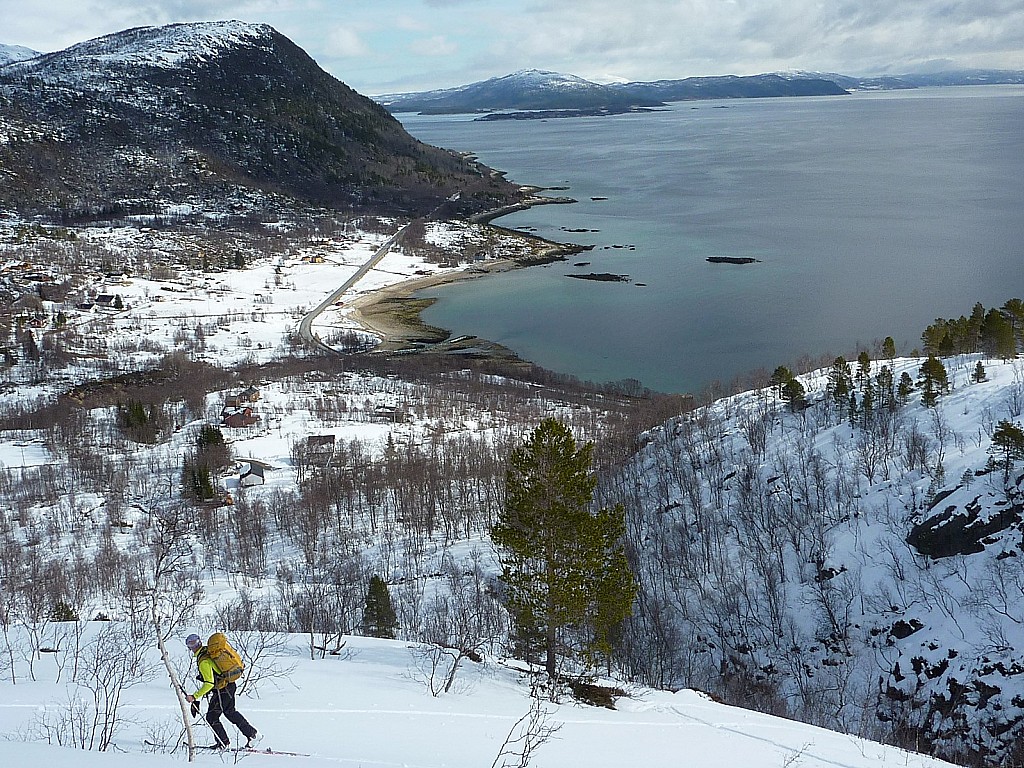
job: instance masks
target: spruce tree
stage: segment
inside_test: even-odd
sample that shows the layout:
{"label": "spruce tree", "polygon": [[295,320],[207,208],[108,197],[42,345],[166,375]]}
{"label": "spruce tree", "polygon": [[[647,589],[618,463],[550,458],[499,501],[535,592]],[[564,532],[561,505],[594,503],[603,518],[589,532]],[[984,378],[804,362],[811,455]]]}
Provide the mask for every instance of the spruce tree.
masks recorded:
{"label": "spruce tree", "polygon": [[882,366],[875,378],[877,389],[879,402],[879,406],[891,411],[895,409],[896,403],[895,383],[893,373],[889,366]]}
{"label": "spruce tree", "polygon": [[997,464],[1003,468],[1004,483],[1008,480],[1013,461],[1024,457],[1024,430],[1012,422],[1002,419],[997,425],[992,436],[992,444],[988,452],[1001,456]]}
{"label": "spruce tree", "polygon": [[892,336],[888,336],[883,340],[882,349],[882,356],[891,362],[895,359],[896,355],[895,341]]}
{"label": "spruce tree", "polygon": [[780,365],[774,371],[769,380],[769,384],[775,388],[777,394],[781,399],[783,396],[783,390],[786,383],[794,378],[793,372],[786,366]]}
{"label": "spruce tree", "polygon": [[905,406],[909,400],[910,393],[913,391],[914,385],[913,380],[907,371],[903,371],[901,375],[897,389],[897,395],[896,400],[898,406]]}
{"label": "spruce tree", "polygon": [[803,385],[794,377],[785,382],[782,387],[782,398],[788,405],[791,412],[795,412],[806,407],[806,391]]}
{"label": "spruce tree", "polygon": [[972,381],[976,383],[979,383],[987,380],[987,373],[982,362],[979,360],[971,377]]}
{"label": "spruce tree", "polygon": [[593,444],[578,445],[567,427],[560,421],[550,418],[543,420],[522,446],[512,450],[506,475],[506,502],[491,533],[499,552],[509,611],[522,636],[542,636],[546,673],[556,677],[558,653],[576,648],[588,657],[608,653],[613,629],[629,615],[636,587],[623,551],[624,511],[621,505],[594,513],[589,510],[597,480],[591,473]]}
{"label": "spruce tree", "polygon": [[381,577],[373,575],[370,580],[364,606],[363,617],[363,631],[367,636],[379,638],[394,639],[398,623],[396,614],[387,585]]}
{"label": "spruce tree", "polygon": [[826,392],[833,400],[841,414],[847,409],[852,383],[851,372],[848,364],[844,357],[839,356],[834,361],[828,375],[828,382],[826,386]]}
{"label": "spruce tree", "polygon": [[869,355],[866,351],[861,351],[858,356],[857,360],[858,364],[857,371],[855,375],[855,379],[859,387],[863,389],[866,383],[870,380],[871,366],[871,359]]}
{"label": "spruce tree", "polygon": [[1019,298],[1013,298],[1004,303],[1002,309],[1011,325],[1017,343],[1024,344],[1024,302]]}
{"label": "spruce tree", "polygon": [[986,354],[1004,359],[1010,359],[1016,356],[1016,340],[1013,326],[1007,318],[998,309],[992,308],[985,316],[980,329],[981,348]]}
{"label": "spruce tree", "polygon": [[922,391],[921,401],[927,407],[934,407],[940,395],[946,393],[949,388],[948,376],[944,365],[936,356],[930,355],[920,367],[918,381]]}

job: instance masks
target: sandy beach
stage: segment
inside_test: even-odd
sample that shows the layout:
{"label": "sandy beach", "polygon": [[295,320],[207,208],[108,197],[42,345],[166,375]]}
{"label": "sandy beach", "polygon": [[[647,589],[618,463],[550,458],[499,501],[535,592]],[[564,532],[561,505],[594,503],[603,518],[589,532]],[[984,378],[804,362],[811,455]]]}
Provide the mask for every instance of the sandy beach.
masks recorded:
{"label": "sandy beach", "polygon": [[[555,242],[526,233],[501,227],[490,223],[495,218],[536,205],[576,202],[568,198],[531,197],[528,201],[474,217],[474,221],[501,231],[503,236],[532,243],[530,256],[518,258],[493,258],[459,270],[414,278],[380,288],[351,300],[348,304],[348,318],[369,332],[382,338],[379,351],[407,351],[413,348],[434,349],[450,337],[449,331],[427,325],[420,319],[420,312],[433,303],[433,299],[415,298],[416,293],[428,288],[477,278],[488,275],[562,260],[586,249],[576,244]],[[478,344],[487,348],[494,356],[515,357],[509,351],[491,342],[478,339]]]}
{"label": "sandy beach", "polygon": [[411,344],[434,343],[442,341],[449,335],[447,331],[424,324],[418,315],[421,310],[434,302],[430,299],[415,299],[414,294],[428,288],[457,282],[525,266],[513,260],[497,260],[485,266],[411,279],[381,288],[353,299],[348,305],[350,311],[347,317],[370,332],[381,337],[382,341],[378,349],[385,351],[408,349]]}

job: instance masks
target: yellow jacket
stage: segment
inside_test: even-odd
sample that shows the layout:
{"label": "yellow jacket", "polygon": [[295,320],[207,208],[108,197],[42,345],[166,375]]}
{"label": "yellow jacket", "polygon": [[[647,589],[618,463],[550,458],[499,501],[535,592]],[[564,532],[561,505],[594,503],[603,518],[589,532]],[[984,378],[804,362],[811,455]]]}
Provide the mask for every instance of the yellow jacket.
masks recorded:
{"label": "yellow jacket", "polygon": [[203,683],[193,695],[194,699],[198,701],[215,687],[214,681],[217,670],[211,658],[207,655],[205,645],[195,651],[194,655],[197,659],[199,674]]}

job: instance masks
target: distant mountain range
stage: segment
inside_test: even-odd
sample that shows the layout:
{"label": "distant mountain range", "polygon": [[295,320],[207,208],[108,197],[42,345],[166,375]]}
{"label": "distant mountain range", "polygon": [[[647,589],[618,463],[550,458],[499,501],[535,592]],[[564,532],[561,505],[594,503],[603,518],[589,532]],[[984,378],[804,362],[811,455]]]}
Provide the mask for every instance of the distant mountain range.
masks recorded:
{"label": "distant mountain range", "polygon": [[0,67],[10,63],[30,59],[42,55],[41,53],[22,46],[0,44]]}
{"label": "distant mountain range", "polygon": [[571,75],[539,70],[524,70],[512,74],[453,88],[412,93],[392,94],[377,97],[377,101],[393,113],[417,112],[425,114],[519,112],[536,111],[546,117],[556,116],[552,110],[562,110],[569,114],[602,114],[654,108],[678,101],[709,99],[845,95],[851,90],[916,88],[925,86],[1024,83],[1024,72],[985,70],[860,78],[836,74],[805,73],[704,77],[602,85]]}
{"label": "distant mountain range", "polygon": [[519,188],[469,158],[416,141],[384,108],[326,73],[300,48],[269,26],[230,21],[137,28],[83,42],[62,51],[40,55],[23,48],[3,47],[0,71],[0,209],[80,220],[134,212],[157,213],[176,205],[242,213],[289,205],[321,205],[345,210],[428,211],[450,198],[449,213],[471,213],[508,204],[522,198]]}

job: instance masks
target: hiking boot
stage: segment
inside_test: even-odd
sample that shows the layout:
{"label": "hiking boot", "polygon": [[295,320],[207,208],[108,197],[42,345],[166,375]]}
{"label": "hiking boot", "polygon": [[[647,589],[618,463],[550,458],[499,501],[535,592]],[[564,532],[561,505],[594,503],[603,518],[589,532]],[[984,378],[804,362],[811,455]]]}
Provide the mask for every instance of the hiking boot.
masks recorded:
{"label": "hiking boot", "polygon": [[262,735],[258,732],[254,732],[248,739],[244,746],[245,749],[251,749],[255,747],[262,739]]}
{"label": "hiking boot", "polygon": [[226,749],[231,745],[227,744],[222,744],[218,742],[208,746],[202,748],[209,750],[224,750]]}

